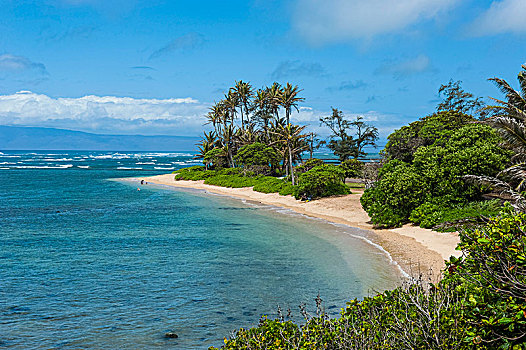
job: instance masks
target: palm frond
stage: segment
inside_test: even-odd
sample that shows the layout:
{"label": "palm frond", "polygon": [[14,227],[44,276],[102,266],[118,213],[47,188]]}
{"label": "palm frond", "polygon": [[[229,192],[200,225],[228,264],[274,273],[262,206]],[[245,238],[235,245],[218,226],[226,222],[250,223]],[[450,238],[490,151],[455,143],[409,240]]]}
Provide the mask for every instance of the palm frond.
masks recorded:
{"label": "palm frond", "polygon": [[511,205],[516,209],[522,212],[526,212],[526,199],[518,192],[513,189],[511,185],[495,177],[475,175],[465,175],[461,178],[463,178],[465,182],[470,183],[476,185],[489,186],[493,191],[496,195],[496,197],[510,202]]}

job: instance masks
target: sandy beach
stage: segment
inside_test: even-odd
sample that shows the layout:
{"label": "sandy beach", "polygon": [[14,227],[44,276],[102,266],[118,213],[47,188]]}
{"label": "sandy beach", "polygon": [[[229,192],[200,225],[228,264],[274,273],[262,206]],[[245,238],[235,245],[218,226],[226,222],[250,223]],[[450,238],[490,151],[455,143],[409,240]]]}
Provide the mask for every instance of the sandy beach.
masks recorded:
{"label": "sandy beach", "polygon": [[439,271],[445,267],[444,260],[452,256],[459,256],[461,252],[454,250],[459,241],[458,233],[440,233],[414,226],[406,225],[400,228],[381,230],[374,230],[369,217],[360,204],[361,190],[352,189],[352,194],[344,196],[325,198],[309,202],[304,202],[297,200],[291,196],[282,196],[276,193],[266,194],[254,191],[250,188],[228,188],[204,184],[204,181],[187,181],[183,180],[175,181],[173,173],[149,177],[139,178],[135,180],[144,180],[149,183],[184,188],[203,190],[211,193],[229,196],[236,198],[259,202],[264,204],[283,207],[305,215],[324,219],[336,223],[343,224],[371,231],[374,242],[382,246],[401,267],[405,271],[412,275],[432,270],[433,275],[437,275]]}

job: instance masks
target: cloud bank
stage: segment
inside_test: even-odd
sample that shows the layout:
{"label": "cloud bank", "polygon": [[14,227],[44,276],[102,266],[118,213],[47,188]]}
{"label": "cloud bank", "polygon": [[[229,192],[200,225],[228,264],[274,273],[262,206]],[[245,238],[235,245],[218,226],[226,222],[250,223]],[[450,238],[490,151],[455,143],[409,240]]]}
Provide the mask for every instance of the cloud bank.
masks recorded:
{"label": "cloud bank", "polygon": [[469,30],[469,34],[476,36],[481,36],[508,33],[522,34],[526,33],[526,1],[522,0],[504,0],[500,1],[492,1],[490,8],[480,15],[472,24]]}
{"label": "cloud bank", "polygon": [[359,39],[370,39],[378,35],[397,32],[420,22],[431,20],[460,2],[460,0],[370,0],[366,1],[360,0],[297,0],[293,12],[293,27],[295,31],[309,42],[316,45]]}
{"label": "cloud bank", "polygon": [[209,106],[191,98],[153,99],[136,99],[128,97],[102,96],[95,96],[91,95],[78,98],[55,98],[42,94],[38,94],[28,91],[23,91],[13,94],[0,96],[0,124],[22,126],[37,126],[61,128],[98,133],[161,135],[195,135],[201,132],[205,114]]}

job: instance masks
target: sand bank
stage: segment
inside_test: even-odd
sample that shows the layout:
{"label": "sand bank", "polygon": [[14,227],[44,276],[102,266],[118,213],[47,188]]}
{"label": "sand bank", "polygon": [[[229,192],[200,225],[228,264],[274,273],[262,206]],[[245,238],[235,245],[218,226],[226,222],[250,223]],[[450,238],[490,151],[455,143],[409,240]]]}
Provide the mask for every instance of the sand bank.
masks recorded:
{"label": "sand bank", "polygon": [[173,173],[141,178],[150,183],[183,188],[199,189],[212,193],[258,202],[265,204],[287,208],[302,214],[327,220],[332,222],[368,230],[373,232],[373,240],[389,252],[394,260],[408,273],[415,274],[419,271],[427,271],[431,268],[436,275],[444,266],[444,261],[452,255],[457,256],[461,254],[455,248],[459,241],[458,234],[454,233],[438,233],[430,230],[408,225],[400,228],[384,230],[374,230],[369,217],[360,204],[361,191],[354,189],[352,194],[344,196],[325,198],[309,202],[304,202],[297,200],[290,196],[282,196],[276,193],[268,194],[253,191],[252,188],[228,188],[204,184],[204,181],[175,181]]}

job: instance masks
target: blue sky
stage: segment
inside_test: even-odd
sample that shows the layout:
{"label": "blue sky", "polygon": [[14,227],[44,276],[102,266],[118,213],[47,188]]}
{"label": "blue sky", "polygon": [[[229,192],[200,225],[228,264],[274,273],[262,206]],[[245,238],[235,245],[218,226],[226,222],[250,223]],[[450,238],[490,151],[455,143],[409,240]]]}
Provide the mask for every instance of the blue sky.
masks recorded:
{"label": "blue sky", "polygon": [[463,87],[477,95],[500,97],[498,90],[485,79],[497,76],[516,84],[516,76],[526,58],[526,1],[522,0],[288,0],[207,1],[117,0],[0,0],[0,125],[55,127],[99,133],[193,135],[199,134],[207,108],[238,79],[249,81],[258,88],[274,81],[299,85],[306,100],[300,113],[292,117],[298,122],[312,125],[311,130],[319,130],[319,117],[330,113],[331,107],[342,109],[348,115],[362,115],[380,129],[383,137],[400,126],[432,112],[437,105],[437,87],[451,79],[463,81]]}

